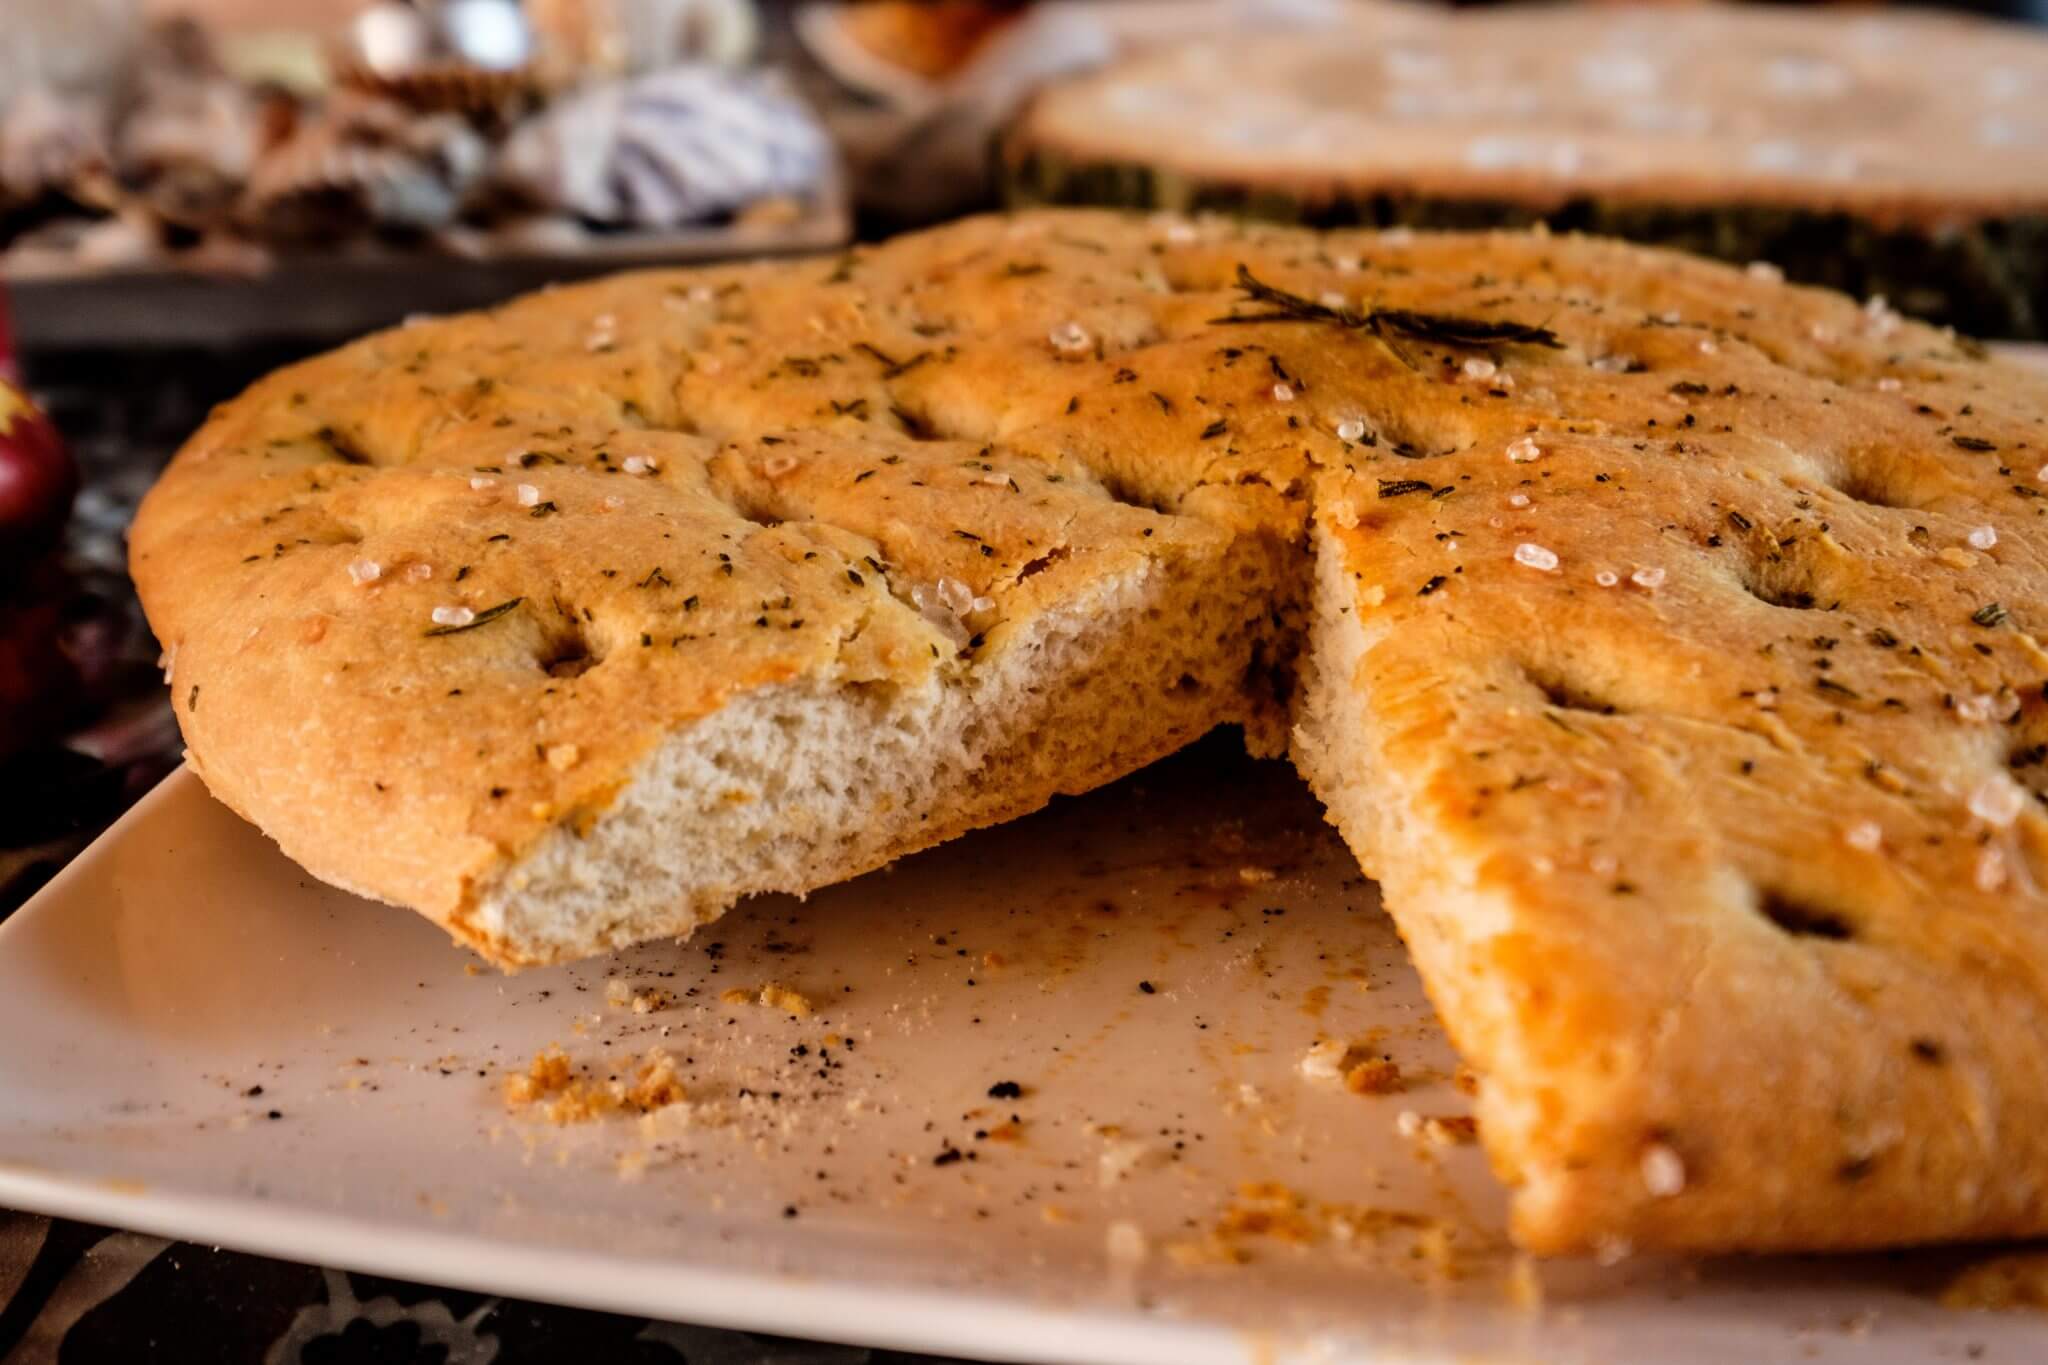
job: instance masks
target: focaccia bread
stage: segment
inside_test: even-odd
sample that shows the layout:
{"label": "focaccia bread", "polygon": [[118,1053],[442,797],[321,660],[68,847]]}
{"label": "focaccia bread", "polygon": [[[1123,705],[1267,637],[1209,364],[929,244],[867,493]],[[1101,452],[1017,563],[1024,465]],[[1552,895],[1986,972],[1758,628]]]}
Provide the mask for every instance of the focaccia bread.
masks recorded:
{"label": "focaccia bread", "polygon": [[1740,262],[1769,258],[1798,280],[1888,297],[1907,312],[1989,336],[2048,337],[2048,80],[2048,36],[2023,26],[1962,16],[1691,5],[1618,18],[1611,8],[1562,6],[1444,11],[1403,4],[1355,3],[1329,28],[1202,41],[1138,54],[1041,93],[1006,139],[1004,174],[1013,201],[1232,212],[1319,226],[1393,224],[1461,228],[1535,223],[1677,246]]}
{"label": "focaccia bread", "polygon": [[1268,752],[1285,743],[1385,896],[1480,1087],[1481,1128],[1527,1247],[1822,1248],[2048,1233],[2048,921],[2040,792],[2048,783],[2048,662],[2031,629],[2048,615],[2048,383],[1888,310],[1664,251],[1538,234],[1331,234],[1090,212],[974,220],[827,261],[621,277],[385,333],[273,376],[215,414],[153,492],[133,532],[133,561],[199,774],[319,877],[423,911],[501,963],[544,962],[691,928],[747,892],[808,889],[1114,776],[1228,721]]}

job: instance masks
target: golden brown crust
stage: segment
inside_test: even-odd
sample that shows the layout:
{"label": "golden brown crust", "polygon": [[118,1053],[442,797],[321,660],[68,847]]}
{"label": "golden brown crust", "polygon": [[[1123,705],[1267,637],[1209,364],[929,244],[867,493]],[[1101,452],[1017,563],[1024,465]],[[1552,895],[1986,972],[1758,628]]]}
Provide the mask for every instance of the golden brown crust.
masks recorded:
{"label": "golden brown crust", "polygon": [[[962,661],[932,659],[936,629],[866,575],[870,554],[902,584],[956,576],[1021,624],[1130,562],[1262,564],[1283,607],[1307,590],[1299,546],[1313,495],[1323,581],[1298,758],[1388,899],[1458,1044],[1482,1075],[1483,1139],[1517,1194],[1517,1236],[1539,1250],[1852,1246],[2046,1232],[2048,909],[2042,902],[2048,659],[2031,633],[2048,612],[2040,520],[2048,511],[2048,384],[1890,312],[1664,252],[1539,235],[1329,235],[1072,212],[972,221],[829,263],[614,279],[383,335],[271,378],[215,416],[151,497],[133,539],[137,580],[174,661],[178,713],[207,782],[319,872],[461,925],[474,885],[560,823],[598,814],[650,745],[766,681],[802,677],[905,681],[1006,646],[995,630]],[[1233,285],[1240,266],[1307,305],[1332,295],[1335,318],[1219,323],[1267,311]],[[1372,308],[1549,328],[1504,342],[1412,317],[1352,327]],[[475,630],[425,637],[433,604],[530,604]],[[576,642],[604,665],[552,680],[535,667]],[[381,587],[350,583],[347,565],[374,555]],[[660,648],[692,616],[705,638]],[[524,481],[554,509],[519,506]]]}
{"label": "golden brown crust", "polygon": [[1189,188],[1228,186],[1311,204],[1386,194],[1432,200],[1493,200],[1548,213],[1575,199],[1668,206],[1762,205],[1817,212],[1843,211],[1884,227],[1948,227],[2048,210],[2048,182],[2025,109],[2048,88],[2048,41],[2023,27],[1956,16],[1805,13],[1716,6],[1683,7],[1626,28],[1598,8],[1432,12],[1405,5],[1356,5],[1342,24],[1247,39],[1241,35],[1140,54],[1038,95],[1008,140],[1011,158],[1048,155],[1073,165],[1143,166]]}

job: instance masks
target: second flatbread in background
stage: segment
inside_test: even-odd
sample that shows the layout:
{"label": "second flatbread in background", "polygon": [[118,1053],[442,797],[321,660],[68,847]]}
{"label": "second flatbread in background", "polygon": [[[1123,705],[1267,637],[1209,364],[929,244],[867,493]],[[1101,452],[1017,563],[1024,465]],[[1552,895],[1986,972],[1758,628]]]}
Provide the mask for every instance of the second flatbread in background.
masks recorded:
{"label": "second flatbread in background", "polygon": [[2048,339],[2048,32],[2009,23],[1931,14],[1789,13],[1767,7],[1667,6],[1630,15],[1609,6],[1550,6],[1442,13],[1407,5],[1359,4],[1327,30],[1211,38],[1126,58],[1039,95],[1008,137],[1004,172],[1013,201],[1219,211],[1327,227],[1362,224],[1472,227],[1536,223],[1676,246],[1738,262],[1771,259],[1796,279],[1889,299],[1907,312],[1984,336]]}

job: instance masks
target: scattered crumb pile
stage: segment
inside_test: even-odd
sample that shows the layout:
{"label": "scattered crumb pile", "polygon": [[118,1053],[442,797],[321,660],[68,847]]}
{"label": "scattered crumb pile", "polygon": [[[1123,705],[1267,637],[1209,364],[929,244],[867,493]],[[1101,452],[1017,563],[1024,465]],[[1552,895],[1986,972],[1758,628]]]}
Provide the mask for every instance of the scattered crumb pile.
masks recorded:
{"label": "scattered crumb pile", "polygon": [[801,993],[780,983],[770,982],[756,992],[747,988],[734,988],[724,991],[719,998],[723,1003],[735,1006],[753,1004],[780,1010],[796,1018],[809,1018],[815,1011],[810,999]]}
{"label": "scattered crumb pile", "polygon": [[1253,1259],[1255,1244],[1264,1242],[1304,1248],[1330,1242],[1342,1246],[1365,1246],[1397,1235],[1407,1240],[1407,1258],[1429,1273],[1453,1279],[1461,1273],[1461,1252],[1454,1227],[1443,1220],[1420,1213],[1311,1201],[1283,1184],[1267,1181],[1243,1183],[1216,1221],[1199,1236],[1167,1244],[1164,1252],[1177,1265],[1187,1267],[1243,1264]]}
{"label": "scattered crumb pile", "polygon": [[1380,1095],[1399,1092],[1406,1087],[1399,1066],[1389,1058],[1371,1054],[1361,1045],[1323,1039],[1310,1047],[1297,1066],[1302,1074],[1311,1081],[1326,1082],[1341,1081],[1347,1090],[1355,1094]]}
{"label": "scattered crumb pile", "polygon": [[644,1015],[668,1008],[674,1001],[669,991],[657,988],[637,990],[622,979],[612,978],[606,984],[606,1001],[615,1009],[628,1009],[636,1015]]}
{"label": "scattered crumb pile", "polygon": [[508,1076],[503,1087],[507,1107],[517,1110],[537,1107],[549,1122],[562,1125],[585,1122],[616,1114],[648,1114],[685,1102],[686,1095],[673,1058],[663,1047],[651,1047],[631,1070],[631,1078],[580,1076],[560,1046],[551,1046],[536,1053],[527,1070]]}
{"label": "scattered crumb pile", "polygon": [[1462,1145],[1476,1141],[1478,1134],[1478,1120],[1469,1116],[1425,1116],[1412,1111],[1404,1110],[1396,1116],[1396,1129],[1402,1136],[1413,1139],[1419,1137],[1439,1146]]}

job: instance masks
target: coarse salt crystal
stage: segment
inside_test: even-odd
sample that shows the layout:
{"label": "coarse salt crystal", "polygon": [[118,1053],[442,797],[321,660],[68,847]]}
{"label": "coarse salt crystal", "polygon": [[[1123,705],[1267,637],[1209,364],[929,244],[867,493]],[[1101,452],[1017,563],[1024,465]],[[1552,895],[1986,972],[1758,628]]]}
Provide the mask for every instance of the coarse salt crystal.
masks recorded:
{"label": "coarse salt crystal", "polygon": [[799,464],[799,460],[793,455],[785,453],[779,453],[768,456],[762,463],[763,472],[770,478],[779,478],[795,470]]}
{"label": "coarse salt crystal", "polygon": [[2008,876],[2003,852],[1995,847],[1986,847],[1979,853],[1974,872],[1974,883],[1979,890],[1987,893],[1998,891],[2005,883]]}
{"label": "coarse salt crystal", "polygon": [[1712,355],[1718,353],[1718,344],[1711,338],[1701,338],[1697,344],[1697,349],[1701,354]]}
{"label": "coarse salt crystal", "polygon": [[1672,1148],[1662,1143],[1655,1143],[1645,1149],[1640,1160],[1640,1169],[1645,1188],[1653,1197],[1666,1198],[1675,1196],[1682,1192],[1686,1183],[1686,1171],[1682,1160]]}
{"label": "coarse salt crystal", "polygon": [[1077,322],[1070,321],[1053,328],[1048,334],[1049,342],[1058,350],[1071,353],[1088,350],[1093,343],[1089,332]]}
{"label": "coarse salt crystal", "polygon": [[1664,568],[1651,566],[1638,569],[1630,577],[1630,581],[1638,587],[1654,592],[1664,584],[1668,572]]}
{"label": "coarse salt crystal", "polygon": [[517,485],[516,492],[519,505],[527,507],[533,507],[541,501],[540,491],[536,485],[522,483]]}
{"label": "coarse salt crystal", "polygon": [[1334,1040],[1325,1039],[1317,1042],[1310,1047],[1297,1064],[1297,1068],[1304,1077],[1319,1081],[1333,1081],[1341,1076],[1341,1064],[1347,1050],[1345,1043]]}
{"label": "coarse salt crystal", "polygon": [[1540,545],[1525,542],[1517,545],[1513,557],[1516,563],[1539,571],[1550,572],[1556,571],[1559,565],[1559,559],[1556,553]]}
{"label": "coarse salt crystal", "polygon": [[1994,698],[1987,694],[1972,694],[1957,699],[1955,708],[1960,718],[1971,723],[1985,723],[1991,719],[1994,705]]}
{"label": "coarse salt crystal", "polygon": [[[1338,272],[1348,274],[1357,273],[1361,267],[1360,257],[1346,255],[1335,258],[1334,265]],[[1392,240],[1392,234],[1383,234],[1383,240]]]}
{"label": "coarse salt crystal", "polygon": [[1813,323],[1809,329],[1809,336],[1815,342],[1821,344],[1831,344],[1835,339],[1835,334],[1833,330],[1820,323]]}
{"label": "coarse salt crystal", "polygon": [[2010,826],[2018,817],[2024,807],[2025,797],[2023,789],[2009,777],[1999,774],[1986,779],[1969,795],[1968,808],[1971,815],[1991,826],[2001,828]]}
{"label": "coarse salt crystal", "polygon": [[469,487],[474,491],[482,491],[496,486],[497,480],[483,476],[472,476],[469,481]]}
{"label": "coarse salt crystal", "polygon": [[1890,393],[1898,392],[1902,387],[1902,383],[1897,377],[1885,376],[1877,380],[1875,386],[1878,391]]}
{"label": "coarse salt crystal", "polygon": [[1497,365],[1491,360],[1481,357],[1471,357],[1464,361],[1462,367],[1463,374],[1468,378],[1477,381],[1491,379],[1497,372]]}
{"label": "coarse salt crystal", "polygon": [[565,771],[576,764],[580,758],[580,748],[574,744],[561,744],[548,747],[545,752],[546,761],[550,767],[558,771]]}
{"label": "coarse salt crystal", "polygon": [[348,576],[352,582],[359,585],[374,582],[380,578],[382,571],[381,565],[376,561],[365,559],[357,559],[347,566]]}
{"label": "coarse salt crystal", "polygon": [[1754,694],[1753,699],[1758,706],[1763,709],[1769,709],[1775,706],[1778,700],[1778,692],[1774,689],[1767,688],[1758,690]]}
{"label": "coarse salt crystal", "polygon": [[[1365,422],[1356,418],[1341,420],[1335,427],[1336,435],[1343,441],[1355,443],[1363,439],[1367,430]],[[2044,468],[2044,477],[2048,477],[2048,468]]]}
{"label": "coarse salt crystal", "polygon": [[1864,852],[1875,852],[1881,847],[1883,839],[1883,829],[1874,821],[1864,820],[1851,825],[1843,833],[1843,841],[1851,848]]}
{"label": "coarse salt crystal", "polygon": [[1589,861],[1589,868],[1597,877],[1612,877],[1619,869],[1619,863],[1614,854],[1602,853],[1593,856]]}
{"label": "coarse salt crystal", "polygon": [[1592,359],[1589,363],[1592,368],[1598,371],[1610,373],[1626,373],[1636,365],[1635,357],[1622,354],[1606,354]]}
{"label": "coarse salt crystal", "polygon": [[416,562],[407,567],[405,575],[409,581],[426,581],[432,579],[434,571],[431,564],[424,562]]}
{"label": "coarse salt crystal", "polygon": [[1782,269],[1774,264],[1766,261],[1753,261],[1747,265],[1746,272],[1751,278],[1766,282],[1777,283],[1782,282],[1784,278]]}
{"label": "coarse salt crystal", "polygon": [[1185,222],[1174,222],[1166,228],[1165,235],[1168,241],[1178,244],[1186,244],[1196,240],[1197,232],[1193,225]]}
{"label": "coarse salt crystal", "polygon": [[978,484],[1001,487],[1008,487],[1013,482],[1010,475],[998,471],[987,471],[976,477],[973,482]]}
{"label": "coarse salt crystal", "polygon": [[1295,397],[1295,391],[1291,386],[1285,383],[1277,383],[1272,386],[1271,393],[1274,400],[1281,402],[1293,401]]}
{"label": "coarse salt crystal", "polygon": [[714,296],[714,290],[708,285],[699,284],[691,287],[687,292],[688,300],[694,303],[703,303],[711,301]]}
{"label": "coarse salt crystal", "polygon": [[1599,586],[1611,588],[1619,584],[1619,575],[1610,570],[1601,570],[1595,574],[1595,581]]}
{"label": "coarse salt crystal", "polygon": [[1403,1110],[1397,1114],[1395,1124],[1398,1133],[1405,1138],[1413,1138],[1419,1136],[1423,1128],[1423,1116],[1412,1110]]}
{"label": "coarse salt crystal", "polygon": [[1400,246],[1411,244],[1415,239],[1415,234],[1412,228],[1404,226],[1396,226],[1380,232],[1379,239],[1383,244]]}
{"label": "coarse salt crystal", "polygon": [[1506,448],[1506,455],[1508,460],[1515,463],[1529,463],[1541,458],[1543,452],[1540,446],[1533,437],[1523,436],[1510,443]]}
{"label": "coarse salt crystal", "polygon": [[1510,495],[1508,499],[1509,505],[1518,508],[1526,508],[1531,505],[1531,499],[1524,493],[1518,492]]}
{"label": "coarse salt crystal", "polygon": [[1676,326],[1683,320],[1680,311],[1673,309],[1659,314],[1657,320],[1665,325]]}
{"label": "coarse salt crystal", "polygon": [[657,469],[656,462],[646,457],[638,455],[632,455],[625,458],[622,463],[623,471],[630,475],[640,475],[650,473]]}
{"label": "coarse salt crystal", "polygon": [[1989,525],[1981,525],[1971,529],[1966,536],[1966,542],[1976,550],[1989,550],[1997,544],[1998,538],[1995,528]]}
{"label": "coarse salt crystal", "polygon": [[1317,300],[1322,306],[1332,309],[1343,309],[1348,303],[1346,296],[1341,292],[1334,290],[1322,291]]}
{"label": "coarse salt crystal", "polygon": [[442,606],[432,609],[431,616],[433,623],[440,626],[464,626],[472,623],[475,618],[475,612],[466,606]]}
{"label": "coarse salt crystal", "polygon": [[601,506],[608,511],[616,511],[626,506],[626,500],[621,496],[614,494],[608,494],[602,500]]}

